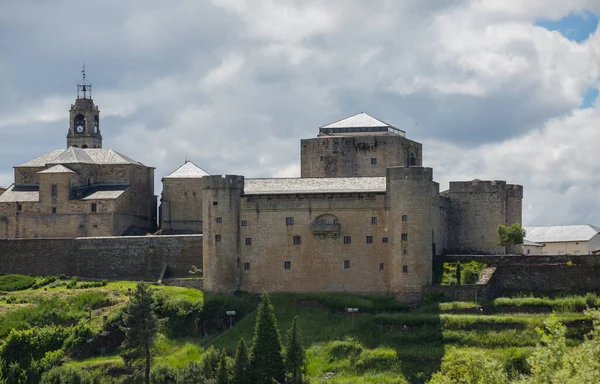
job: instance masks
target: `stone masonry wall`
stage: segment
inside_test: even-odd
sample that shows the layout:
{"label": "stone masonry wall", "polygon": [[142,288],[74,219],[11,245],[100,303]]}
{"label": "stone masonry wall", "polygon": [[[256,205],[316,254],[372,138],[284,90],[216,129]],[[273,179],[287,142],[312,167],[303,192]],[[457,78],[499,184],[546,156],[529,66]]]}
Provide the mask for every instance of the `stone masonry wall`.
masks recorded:
{"label": "stone masonry wall", "polygon": [[422,166],[422,145],[416,142],[397,135],[357,135],[355,136],[323,136],[315,138],[301,140],[301,177],[360,177],[377,176],[382,177],[386,175],[386,168],[398,166],[405,166],[411,154],[415,157],[415,166]]}
{"label": "stone masonry wall", "polygon": [[14,273],[34,275],[53,275],[62,274],[93,278],[117,278],[157,280],[165,262],[168,266],[167,274],[174,276],[185,276],[193,264],[202,269],[202,235],[181,235],[176,236],[105,237],[58,239],[30,239],[0,240],[0,274],[9,274]]}

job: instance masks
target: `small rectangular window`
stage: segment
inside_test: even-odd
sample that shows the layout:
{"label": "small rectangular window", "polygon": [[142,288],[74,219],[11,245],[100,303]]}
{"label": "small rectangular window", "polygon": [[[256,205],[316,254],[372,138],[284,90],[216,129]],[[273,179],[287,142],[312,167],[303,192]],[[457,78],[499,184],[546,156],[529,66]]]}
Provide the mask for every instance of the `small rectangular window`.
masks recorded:
{"label": "small rectangular window", "polygon": [[252,238],[247,238],[246,237],[245,242],[247,246],[252,245]]}
{"label": "small rectangular window", "polygon": [[291,226],[289,225],[294,225],[294,217],[286,217],[286,225]]}
{"label": "small rectangular window", "polygon": [[222,217],[217,217],[216,219],[216,223],[220,224],[221,222],[222,224]]}
{"label": "small rectangular window", "polygon": [[17,211],[22,211],[22,205],[21,204],[17,204],[16,209],[17,207]]}
{"label": "small rectangular window", "polygon": [[364,196],[358,196],[358,200],[361,201],[365,200],[364,199]]}
{"label": "small rectangular window", "polygon": [[372,165],[376,165],[377,163],[377,159],[375,158],[371,158],[371,163]]}
{"label": "small rectangular window", "polygon": [[320,156],[320,161],[324,161],[324,156]]}
{"label": "small rectangular window", "polygon": [[383,262],[379,264],[379,270],[384,270],[384,263]]}
{"label": "small rectangular window", "polygon": [[301,243],[301,236],[294,236],[293,239],[293,244],[296,245],[300,245]]}
{"label": "small rectangular window", "polygon": [[344,244],[351,244],[351,236],[344,236]]}
{"label": "small rectangular window", "polygon": [[221,242],[221,235],[219,234],[217,235],[215,235],[215,242]]}
{"label": "small rectangular window", "polygon": [[93,228],[98,228],[98,226],[99,225],[95,224],[94,223]]}
{"label": "small rectangular window", "polygon": [[91,212],[97,212],[97,203],[91,203]]}
{"label": "small rectangular window", "polygon": [[349,269],[350,267],[350,262],[349,260],[345,260],[344,263],[344,269]]}
{"label": "small rectangular window", "polygon": [[378,221],[378,218],[376,217],[371,217],[371,221],[372,225],[377,225]]}
{"label": "small rectangular window", "polygon": [[52,196],[57,196],[57,184],[52,184],[51,191]]}
{"label": "small rectangular window", "polygon": [[383,243],[388,243],[388,237],[383,237],[382,240]]}
{"label": "small rectangular window", "polygon": [[408,239],[408,234],[404,233],[402,234],[401,235],[401,241],[407,241]]}
{"label": "small rectangular window", "polygon": [[248,226],[247,225],[247,221],[246,220],[242,220],[241,222],[241,226],[244,227]]}
{"label": "small rectangular window", "polygon": [[213,201],[212,204],[213,206],[217,206],[218,205],[218,201]]}
{"label": "small rectangular window", "polygon": [[407,215],[402,215],[402,221],[405,222],[407,221]]}
{"label": "small rectangular window", "polygon": [[407,273],[408,271],[408,266],[404,265],[402,269],[403,269],[403,273]]}
{"label": "small rectangular window", "polygon": [[250,262],[245,262],[244,265],[244,269],[246,270],[250,270]]}
{"label": "small rectangular window", "polygon": [[54,215],[57,211],[56,207],[52,207],[52,212]]}
{"label": "small rectangular window", "polygon": [[284,261],[284,269],[288,270],[291,269],[291,261]]}
{"label": "small rectangular window", "polygon": [[372,244],[373,242],[373,236],[366,236],[366,243],[368,244]]}
{"label": "small rectangular window", "polygon": [[407,249],[403,249],[402,252],[403,255],[409,254],[408,253]]}

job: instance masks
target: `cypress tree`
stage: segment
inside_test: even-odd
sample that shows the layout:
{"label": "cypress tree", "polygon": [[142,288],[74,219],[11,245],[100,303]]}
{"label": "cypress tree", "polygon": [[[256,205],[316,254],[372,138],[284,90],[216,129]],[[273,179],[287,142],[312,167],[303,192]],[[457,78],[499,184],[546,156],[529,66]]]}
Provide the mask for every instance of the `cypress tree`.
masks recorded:
{"label": "cypress tree", "polygon": [[236,350],[235,361],[235,368],[233,380],[233,384],[249,384],[250,380],[248,376],[249,358],[249,353],[245,342],[243,338],[241,338],[238,343]]}
{"label": "cypress tree", "polygon": [[272,384],[274,379],[278,383],[283,383],[285,379],[285,370],[281,350],[281,342],[273,307],[268,296],[265,292],[261,298],[259,306],[253,341],[252,352],[250,363],[250,367],[252,383],[257,384]]}
{"label": "cypress tree", "polygon": [[225,349],[223,349],[221,353],[218,369],[217,379],[217,383],[220,384],[229,384],[229,380],[227,368],[226,355]]}
{"label": "cypress tree", "polygon": [[150,384],[150,371],[151,357],[159,327],[159,322],[154,312],[155,302],[152,291],[147,284],[141,282],[137,284],[136,289],[130,301],[127,305],[124,312],[124,324],[121,328],[125,333],[125,339],[122,346],[125,351],[123,355],[124,359],[128,362],[142,360],[144,363],[144,376],[146,384]]}
{"label": "cypress tree", "polygon": [[292,325],[288,333],[288,337],[285,358],[285,366],[288,377],[289,383],[296,384],[303,384],[303,377],[305,370],[305,351],[301,344],[300,332],[297,323],[298,316],[294,317]]}

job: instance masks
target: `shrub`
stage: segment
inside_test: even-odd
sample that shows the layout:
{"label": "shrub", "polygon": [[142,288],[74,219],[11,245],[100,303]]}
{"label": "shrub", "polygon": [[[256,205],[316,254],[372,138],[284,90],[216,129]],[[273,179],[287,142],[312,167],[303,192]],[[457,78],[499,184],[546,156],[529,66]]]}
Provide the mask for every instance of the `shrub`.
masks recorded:
{"label": "shrub", "polygon": [[86,356],[90,356],[93,352],[92,345],[96,334],[88,324],[79,324],[72,328],[70,336],[65,340],[64,345],[65,353],[71,356],[80,358]]}
{"label": "shrub", "polygon": [[200,365],[200,373],[202,377],[209,379],[215,379],[217,375],[220,357],[220,352],[211,346],[203,353]]}
{"label": "shrub", "polygon": [[156,312],[159,317],[168,319],[165,325],[165,329],[168,336],[172,338],[187,336],[193,336],[196,329],[195,320],[200,317],[202,310],[202,302],[199,301],[195,302],[175,298],[169,295],[165,292],[157,291],[155,297],[157,303]]}
{"label": "shrub", "polygon": [[77,276],[73,276],[66,285],[67,290],[68,289],[72,289],[76,287],[78,282],[78,280]]}
{"label": "shrub", "polygon": [[481,263],[476,261],[472,261],[461,265],[461,280],[462,284],[474,284],[476,283],[481,272],[487,267],[486,264]]}
{"label": "shrub", "polygon": [[153,384],[174,384],[178,381],[179,371],[175,368],[167,364],[161,363],[163,364],[158,364],[153,367],[150,373],[150,382]]}
{"label": "shrub", "polygon": [[177,384],[196,384],[202,380],[207,378],[203,374],[203,367],[201,363],[195,362],[191,362],[181,369],[179,380]]}
{"label": "shrub", "polygon": [[35,278],[31,276],[19,275],[5,275],[0,277],[0,291],[5,291],[7,292],[24,290],[29,288],[33,286],[36,282]]}
{"label": "shrub", "polygon": [[54,276],[48,276],[44,277],[41,277],[37,278],[35,283],[32,287],[32,289],[38,289],[42,287],[46,286],[56,281],[58,279]]}
{"label": "shrub", "polygon": [[380,348],[372,350],[363,350],[355,364],[356,369],[360,372],[371,371],[388,371],[395,370],[399,365],[397,354],[393,349],[387,348]]}
{"label": "shrub", "polygon": [[484,383],[489,384],[503,384],[509,382],[506,373],[501,365],[491,358],[480,353],[455,350],[450,350],[443,358],[440,371],[433,375],[429,384],[455,383],[474,384]]}
{"label": "shrub", "polygon": [[593,308],[597,306],[598,299],[598,295],[595,293],[590,292],[586,294],[584,299],[585,299],[586,304],[588,307]]}
{"label": "shrub", "polygon": [[356,340],[352,338],[347,338],[341,342],[340,340],[330,343],[328,347],[328,352],[330,356],[334,359],[338,359],[356,357],[361,354],[363,350],[363,346]]}
{"label": "shrub", "polygon": [[531,371],[531,367],[527,360],[529,354],[521,349],[515,348],[511,348],[508,353],[508,356],[504,364],[504,367],[510,379],[516,379],[523,375],[529,375]]}
{"label": "shrub", "polygon": [[42,375],[40,384],[92,384],[93,380],[92,375],[88,372],[79,368],[71,366],[59,366],[51,369],[47,372]]}

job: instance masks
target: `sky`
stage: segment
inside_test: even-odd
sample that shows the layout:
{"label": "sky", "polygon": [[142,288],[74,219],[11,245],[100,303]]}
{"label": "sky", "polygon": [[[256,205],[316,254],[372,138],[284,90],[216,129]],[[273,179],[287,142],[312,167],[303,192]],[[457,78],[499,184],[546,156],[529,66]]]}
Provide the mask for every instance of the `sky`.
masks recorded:
{"label": "sky", "polygon": [[13,183],[13,166],[66,145],[68,110],[75,99],[82,61],[86,62],[87,78],[93,85],[93,99],[99,107],[104,145],[156,169],[156,194],[160,194],[161,179],[189,159],[211,174],[240,174],[249,177],[298,177],[300,173],[300,139],[317,136],[318,127],[363,111],[406,131],[408,138],[424,143],[424,166],[432,167],[443,191],[451,180],[493,179],[524,185],[523,221],[525,225],[600,224],[600,107],[597,100],[600,75],[600,0],[428,0],[302,0],[210,0],[50,1],[0,1],[0,187]]}

